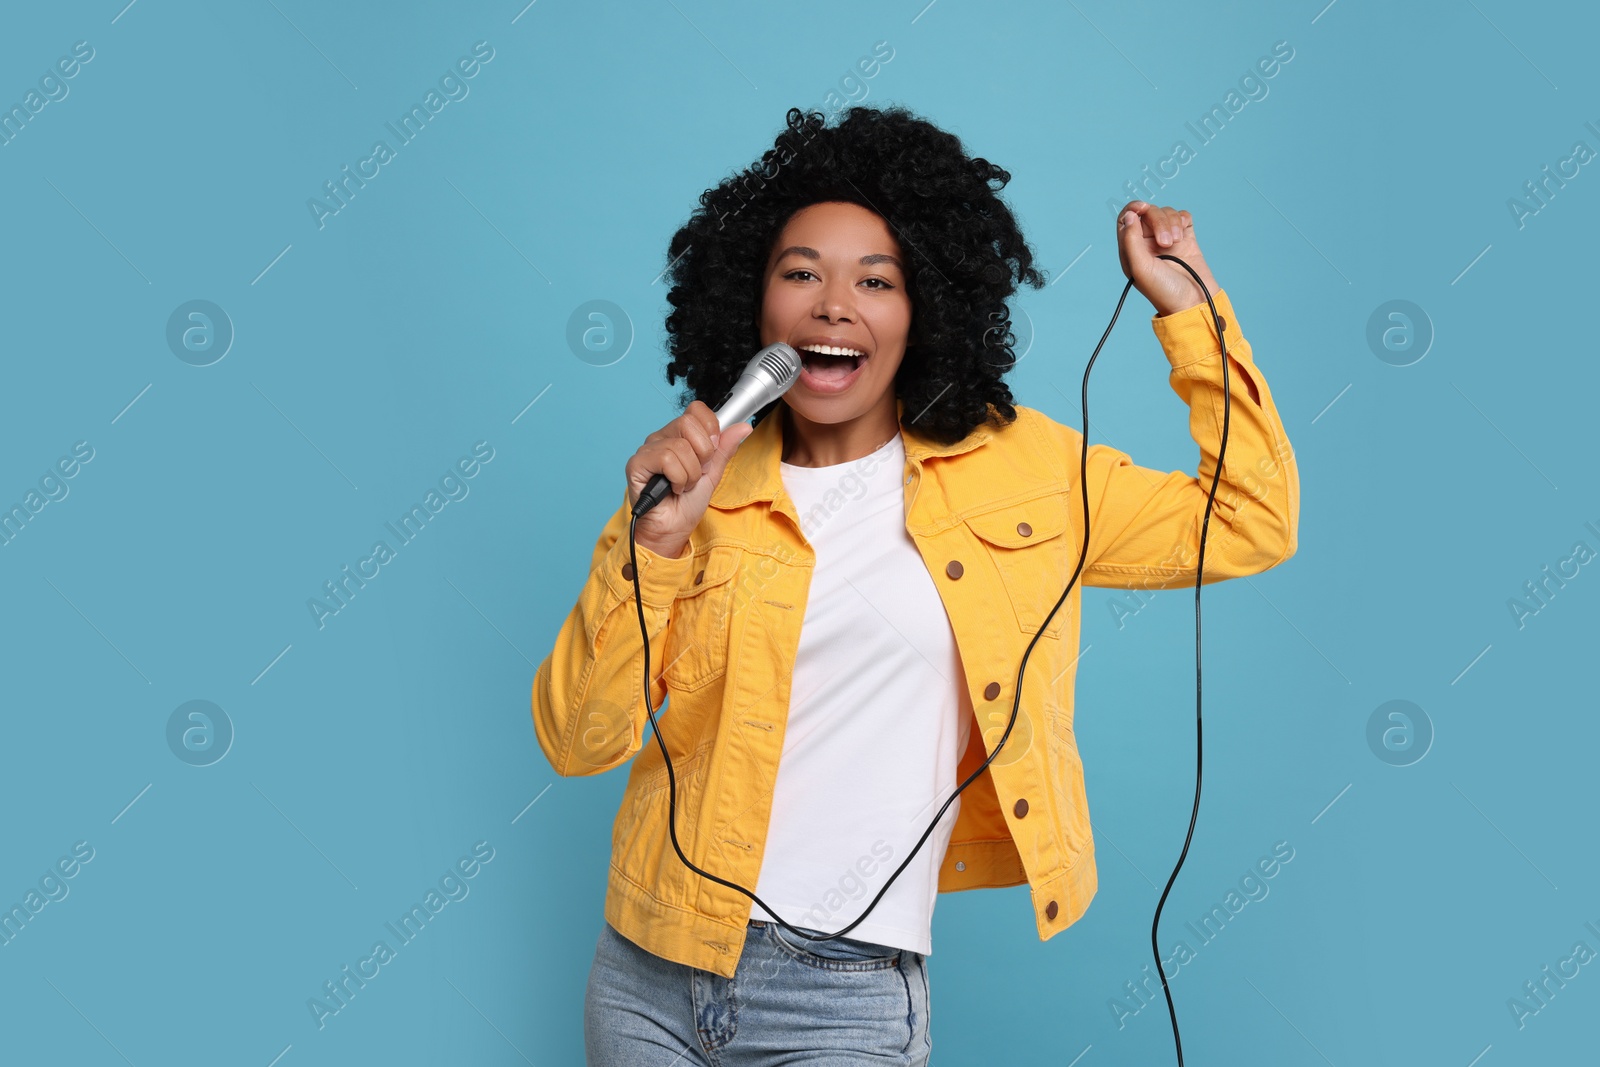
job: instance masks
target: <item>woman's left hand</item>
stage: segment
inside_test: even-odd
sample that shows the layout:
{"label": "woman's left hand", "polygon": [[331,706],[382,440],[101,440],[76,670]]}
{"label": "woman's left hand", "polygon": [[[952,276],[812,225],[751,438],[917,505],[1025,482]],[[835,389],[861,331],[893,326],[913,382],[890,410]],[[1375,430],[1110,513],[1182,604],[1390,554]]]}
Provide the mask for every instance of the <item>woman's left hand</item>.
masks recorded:
{"label": "woman's left hand", "polygon": [[1196,241],[1190,211],[1157,206],[1141,200],[1133,200],[1126,205],[1118,218],[1119,259],[1124,273],[1155,308],[1158,315],[1165,316],[1205,302],[1205,296],[1188,271],[1176,263],[1158,258],[1162,253],[1176,256],[1191,267],[1211,293],[1215,294],[1219,287],[1205,262]]}

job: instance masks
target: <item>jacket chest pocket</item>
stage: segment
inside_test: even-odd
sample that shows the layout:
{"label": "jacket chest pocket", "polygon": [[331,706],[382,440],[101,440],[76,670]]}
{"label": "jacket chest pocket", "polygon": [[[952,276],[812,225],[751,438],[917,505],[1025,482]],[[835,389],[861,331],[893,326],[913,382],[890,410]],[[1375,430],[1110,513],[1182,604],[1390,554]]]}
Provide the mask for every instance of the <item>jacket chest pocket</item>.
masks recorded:
{"label": "jacket chest pocket", "polygon": [[[1048,494],[965,517],[965,523],[984,546],[1002,580],[1020,630],[1030,635],[1037,632],[1061,595],[1076,563],[1074,552],[1082,548],[1066,535],[1071,528],[1065,493],[1052,491]],[[1052,618],[1045,636],[1060,638],[1070,604],[1065,601]]]}
{"label": "jacket chest pocket", "polygon": [[688,691],[702,687],[726,671],[734,592],[741,553],[739,549],[726,546],[716,546],[695,557],[692,582],[676,594],[664,644],[663,676],[671,690]]}

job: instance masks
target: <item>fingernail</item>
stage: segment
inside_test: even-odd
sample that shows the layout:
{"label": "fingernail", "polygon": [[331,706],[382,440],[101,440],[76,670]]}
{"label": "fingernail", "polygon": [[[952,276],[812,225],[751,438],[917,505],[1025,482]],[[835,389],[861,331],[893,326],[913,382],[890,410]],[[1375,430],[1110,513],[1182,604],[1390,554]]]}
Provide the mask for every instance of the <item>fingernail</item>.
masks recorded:
{"label": "fingernail", "polygon": [[717,447],[718,443],[719,443],[720,435],[716,433],[714,433],[709,436],[714,447]]}

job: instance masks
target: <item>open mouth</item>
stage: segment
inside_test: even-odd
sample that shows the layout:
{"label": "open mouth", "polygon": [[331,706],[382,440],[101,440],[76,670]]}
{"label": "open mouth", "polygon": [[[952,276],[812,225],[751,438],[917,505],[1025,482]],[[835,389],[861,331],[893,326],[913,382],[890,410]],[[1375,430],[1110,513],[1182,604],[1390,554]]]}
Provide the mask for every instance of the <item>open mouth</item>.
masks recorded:
{"label": "open mouth", "polygon": [[837,346],[817,345],[799,348],[802,364],[801,379],[808,388],[818,392],[838,392],[847,387],[854,380],[867,357],[861,350]]}

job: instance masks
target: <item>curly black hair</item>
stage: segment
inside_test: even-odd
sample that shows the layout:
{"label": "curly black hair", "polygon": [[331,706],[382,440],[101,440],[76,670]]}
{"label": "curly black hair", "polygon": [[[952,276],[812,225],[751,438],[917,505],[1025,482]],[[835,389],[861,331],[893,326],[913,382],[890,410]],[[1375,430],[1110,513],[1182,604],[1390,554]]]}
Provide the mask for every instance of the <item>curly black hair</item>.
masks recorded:
{"label": "curly black hair", "polygon": [[670,278],[667,382],[686,381],[679,403],[720,404],[760,344],[759,324],[764,269],[773,243],[795,211],[821,201],[858,203],[884,218],[904,250],[912,320],[906,351],[893,386],[921,433],[949,445],[984,423],[1007,424],[1016,418],[1012,394],[1002,377],[1015,363],[1008,301],[1021,281],[1040,289],[1046,282],[1012,212],[997,194],[1011,179],[1008,171],[982,158],[969,158],[959,139],[900,106],[852,106],[831,129],[820,111],[788,110],[786,128],[758,162],[700,194],[699,207],[669,241],[667,274]]}

